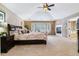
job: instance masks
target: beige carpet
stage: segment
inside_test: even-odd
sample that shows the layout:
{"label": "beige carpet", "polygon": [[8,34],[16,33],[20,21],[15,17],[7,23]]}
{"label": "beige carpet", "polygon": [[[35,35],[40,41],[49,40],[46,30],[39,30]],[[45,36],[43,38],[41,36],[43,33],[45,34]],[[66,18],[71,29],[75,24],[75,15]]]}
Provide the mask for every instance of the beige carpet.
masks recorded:
{"label": "beige carpet", "polygon": [[77,52],[77,41],[73,41],[69,39],[63,37],[57,36],[48,36],[47,45],[22,45],[13,47],[8,53],[3,53],[0,55],[7,56],[65,56],[63,55],[68,56],[74,56],[79,55]]}

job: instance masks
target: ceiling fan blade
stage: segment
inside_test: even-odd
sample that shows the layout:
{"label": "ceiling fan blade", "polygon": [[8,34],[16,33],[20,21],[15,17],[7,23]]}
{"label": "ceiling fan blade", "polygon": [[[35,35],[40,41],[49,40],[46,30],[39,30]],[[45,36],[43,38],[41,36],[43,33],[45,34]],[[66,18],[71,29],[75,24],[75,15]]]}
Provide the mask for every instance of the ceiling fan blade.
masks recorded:
{"label": "ceiling fan blade", "polygon": [[50,10],[52,9],[48,8],[49,11],[52,11]]}
{"label": "ceiling fan blade", "polygon": [[42,7],[37,7],[40,8],[44,8]]}
{"label": "ceiling fan blade", "polygon": [[50,7],[55,6],[55,4],[52,4],[47,7]]}

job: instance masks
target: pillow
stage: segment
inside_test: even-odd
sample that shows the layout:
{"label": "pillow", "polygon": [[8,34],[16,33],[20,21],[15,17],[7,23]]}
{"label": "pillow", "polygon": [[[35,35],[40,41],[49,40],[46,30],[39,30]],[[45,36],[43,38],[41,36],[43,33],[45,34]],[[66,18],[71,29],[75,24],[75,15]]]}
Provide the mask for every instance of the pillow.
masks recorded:
{"label": "pillow", "polygon": [[23,32],[26,33],[27,33],[27,30],[24,29]]}
{"label": "pillow", "polygon": [[15,30],[14,35],[19,35],[17,31],[16,32]]}
{"label": "pillow", "polygon": [[21,29],[17,29],[16,31],[20,36],[21,32]]}
{"label": "pillow", "polygon": [[21,34],[21,31],[19,30],[17,30],[18,34]]}
{"label": "pillow", "polygon": [[21,29],[21,34],[25,34],[26,33],[22,30]]}
{"label": "pillow", "polygon": [[30,33],[29,29],[27,32],[28,33]]}

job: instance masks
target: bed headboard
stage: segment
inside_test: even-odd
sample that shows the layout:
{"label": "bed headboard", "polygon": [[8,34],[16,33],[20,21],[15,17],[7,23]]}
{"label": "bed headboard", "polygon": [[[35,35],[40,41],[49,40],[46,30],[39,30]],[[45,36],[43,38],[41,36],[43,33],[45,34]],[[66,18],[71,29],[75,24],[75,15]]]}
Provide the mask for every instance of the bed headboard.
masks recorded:
{"label": "bed headboard", "polygon": [[22,26],[17,26],[9,24],[7,25],[8,31],[8,35],[12,34],[9,32],[13,32],[17,30],[15,29],[22,29]]}
{"label": "bed headboard", "polygon": [[18,29],[22,29],[22,26],[17,26],[8,24],[8,30],[11,31],[15,31],[18,27]]}

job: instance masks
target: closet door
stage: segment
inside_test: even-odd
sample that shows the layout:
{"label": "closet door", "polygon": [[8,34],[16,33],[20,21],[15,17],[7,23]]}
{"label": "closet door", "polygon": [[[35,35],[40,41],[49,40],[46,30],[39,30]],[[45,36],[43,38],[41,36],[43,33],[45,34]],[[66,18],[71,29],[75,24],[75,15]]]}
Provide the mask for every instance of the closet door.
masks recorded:
{"label": "closet door", "polygon": [[68,25],[69,30],[68,31],[69,37],[67,37],[74,41],[77,40],[77,33],[76,29],[77,31],[76,27],[77,29],[76,23],[77,25],[76,21],[69,21],[69,25],[68,23],[69,27]]}
{"label": "closet door", "polygon": [[77,28],[79,31],[79,18],[77,21]]}
{"label": "closet door", "polygon": [[78,53],[79,51],[79,18],[77,21],[77,32],[78,44]]}

